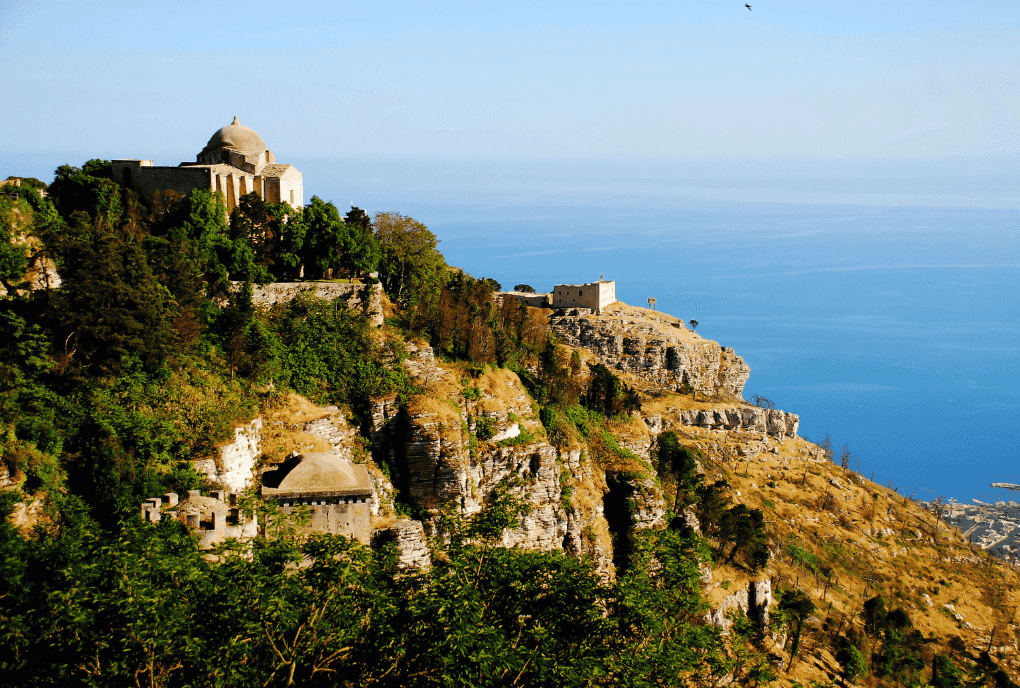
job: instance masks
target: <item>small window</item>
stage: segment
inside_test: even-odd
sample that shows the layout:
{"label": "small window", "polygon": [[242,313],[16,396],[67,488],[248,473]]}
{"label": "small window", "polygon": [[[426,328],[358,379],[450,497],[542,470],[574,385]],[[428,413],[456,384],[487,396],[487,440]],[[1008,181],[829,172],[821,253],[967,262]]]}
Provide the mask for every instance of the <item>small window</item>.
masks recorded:
{"label": "small window", "polygon": [[292,190],[290,190],[290,203],[293,207],[294,203],[294,191]]}

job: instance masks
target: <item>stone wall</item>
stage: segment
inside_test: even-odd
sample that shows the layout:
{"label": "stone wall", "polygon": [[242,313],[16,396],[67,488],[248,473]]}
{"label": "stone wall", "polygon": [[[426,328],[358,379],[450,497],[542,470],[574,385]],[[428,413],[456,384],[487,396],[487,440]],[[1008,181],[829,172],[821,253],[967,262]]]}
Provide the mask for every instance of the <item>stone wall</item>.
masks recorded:
{"label": "stone wall", "polygon": [[293,513],[300,506],[307,510],[310,520],[307,526],[302,529],[306,531],[339,534],[354,538],[365,544],[370,544],[372,531],[371,522],[371,509],[368,498],[341,498],[329,498],[293,500],[283,498],[276,500],[281,502],[280,511],[285,514]]}
{"label": "stone wall", "polygon": [[599,314],[605,307],[616,301],[615,290],[615,281],[599,281],[578,285],[567,284],[554,286],[551,296],[553,308],[587,308]]}
{"label": "stone wall", "polygon": [[[372,285],[309,281],[307,282],[294,282],[272,283],[264,285],[252,285],[254,305],[267,308],[295,300],[299,295],[308,294],[327,301],[342,301],[352,308],[362,307],[366,297],[370,323],[375,327],[381,327],[383,323],[382,298],[382,287],[380,283]],[[228,298],[219,297],[214,299],[222,308],[230,302]],[[231,292],[235,293],[241,289],[242,282],[232,282]]]}
{"label": "stone wall", "polygon": [[[186,196],[195,188],[215,190],[213,178],[214,174],[210,167],[196,167],[192,166],[170,167],[143,165],[138,166],[123,164],[130,161],[119,161],[114,166],[113,177],[118,183],[125,181],[123,170],[133,167],[132,187],[148,202],[157,191],[166,190],[173,190]],[[144,163],[150,161],[135,161]]]}
{"label": "stone wall", "polygon": [[553,301],[551,293],[539,293],[508,291],[503,292],[496,292],[493,297],[498,307],[501,306],[504,299],[510,299],[534,308],[548,308],[552,306]]}

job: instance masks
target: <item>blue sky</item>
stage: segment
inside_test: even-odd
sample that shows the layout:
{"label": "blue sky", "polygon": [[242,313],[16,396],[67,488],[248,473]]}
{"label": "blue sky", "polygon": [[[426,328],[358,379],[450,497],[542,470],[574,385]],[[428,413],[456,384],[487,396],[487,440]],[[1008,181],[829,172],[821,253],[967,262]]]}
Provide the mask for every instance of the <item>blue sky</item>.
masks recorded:
{"label": "blue sky", "polygon": [[999,2],[754,2],[750,13],[737,1],[548,3],[374,2],[51,2],[3,0],[0,10],[0,61],[4,68],[7,106],[0,113],[0,151],[11,152],[69,152],[118,157],[152,157],[165,164],[192,158],[211,133],[237,115],[283,157],[464,159],[707,158],[904,160],[1014,157],[1020,140],[1020,58],[1016,6]]}

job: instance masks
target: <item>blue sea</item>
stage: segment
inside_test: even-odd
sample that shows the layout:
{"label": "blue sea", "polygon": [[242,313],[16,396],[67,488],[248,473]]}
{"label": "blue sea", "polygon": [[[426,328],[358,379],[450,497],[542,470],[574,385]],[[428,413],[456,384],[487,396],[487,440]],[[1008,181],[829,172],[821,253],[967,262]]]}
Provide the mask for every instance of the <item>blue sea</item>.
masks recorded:
{"label": "blue sea", "polygon": [[[619,299],[638,306],[655,296],[658,309],[699,323],[698,332],[736,350],[752,368],[744,397],[760,393],[801,418],[801,434],[819,442],[828,432],[837,450],[849,446],[853,469],[916,498],[953,497],[961,501],[1020,498],[1017,493],[990,488],[989,482],[1016,480],[1020,432],[1020,293],[1017,288],[1020,247],[1020,198],[1017,161],[947,161],[923,163],[809,163],[594,161],[345,161],[292,159],[304,174],[306,202],[314,194],[339,205],[400,212],[422,222],[438,235],[447,261],[476,275],[494,278],[508,288],[523,282],[545,292],[554,283],[614,279]],[[58,162],[42,156],[0,157],[0,174],[28,174],[35,164],[41,177]]]}

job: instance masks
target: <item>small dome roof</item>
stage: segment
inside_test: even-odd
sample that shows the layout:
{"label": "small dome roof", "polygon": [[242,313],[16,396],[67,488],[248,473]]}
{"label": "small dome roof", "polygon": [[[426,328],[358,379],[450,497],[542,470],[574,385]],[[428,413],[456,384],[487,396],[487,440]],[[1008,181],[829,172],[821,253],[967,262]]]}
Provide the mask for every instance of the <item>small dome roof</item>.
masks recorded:
{"label": "small dome roof", "polygon": [[302,493],[323,492],[356,494],[371,493],[372,489],[371,482],[365,466],[350,463],[338,455],[327,453],[308,453],[301,456],[300,461],[283,477],[278,486],[273,492],[297,492]]}
{"label": "small dome roof", "polygon": [[220,129],[211,137],[203,152],[227,148],[247,153],[256,153],[260,154],[266,150],[267,146],[258,134],[250,128],[240,124],[236,116],[231,124]]}
{"label": "small dome roof", "polygon": [[221,501],[211,497],[201,496],[196,496],[181,500],[177,506],[172,508],[178,515],[185,514],[192,514],[206,512],[228,513],[230,510],[230,506]]}

